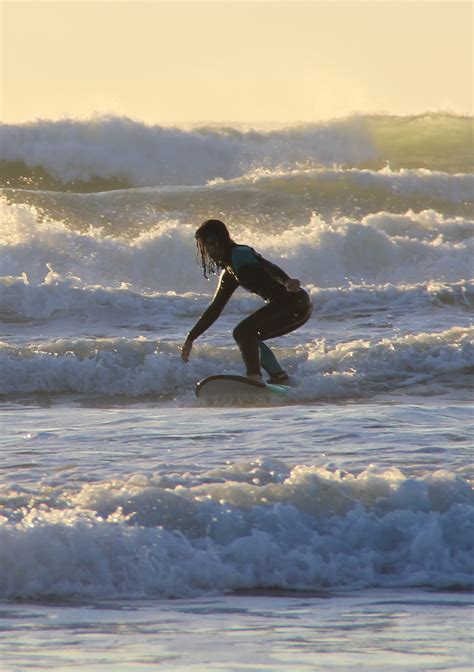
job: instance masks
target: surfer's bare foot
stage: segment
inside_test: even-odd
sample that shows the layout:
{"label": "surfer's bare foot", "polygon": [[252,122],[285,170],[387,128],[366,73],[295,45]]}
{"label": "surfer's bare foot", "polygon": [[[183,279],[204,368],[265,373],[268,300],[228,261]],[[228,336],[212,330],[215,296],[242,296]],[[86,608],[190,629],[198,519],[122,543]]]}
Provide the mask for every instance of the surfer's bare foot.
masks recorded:
{"label": "surfer's bare foot", "polygon": [[256,380],[260,382],[263,382],[262,376],[259,374],[251,374],[246,376],[248,377],[247,378],[254,380]]}

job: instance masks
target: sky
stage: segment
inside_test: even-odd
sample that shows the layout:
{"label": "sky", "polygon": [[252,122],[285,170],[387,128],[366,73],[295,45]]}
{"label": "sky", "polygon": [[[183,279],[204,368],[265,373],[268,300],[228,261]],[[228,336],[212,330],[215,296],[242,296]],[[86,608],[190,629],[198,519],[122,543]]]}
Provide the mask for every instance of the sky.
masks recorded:
{"label": "sky", "polygon": [[1,120],[13,124],[37,119],[86,118],[95,115],[125,116],[152,124],[219,123],[291,123],[317,121],[357,113],[417,114],[433,110],[472,115],[472,82],[473,6],[470,1],[444,0],[349,0],[272,2],[268,1],[156,1],[78,0],[43,1],[1,0]]}

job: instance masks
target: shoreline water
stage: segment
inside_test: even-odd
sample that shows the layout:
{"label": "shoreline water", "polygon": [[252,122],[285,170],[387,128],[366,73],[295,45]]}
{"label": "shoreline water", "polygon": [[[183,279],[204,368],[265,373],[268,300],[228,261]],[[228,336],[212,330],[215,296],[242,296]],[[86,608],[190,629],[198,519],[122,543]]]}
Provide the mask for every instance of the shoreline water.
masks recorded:
{"label": "shoreline water", "polygon": [[[466,671],[472,669],[472,641],[465,627],[473,602],[472,594],[425,591],[383,591],[377,590],[317,597],[309,596],[230,595],[161,602],[50,604],[4,604],[0,612],[0,623],[7,621],[8,627],[0,638],[0,652],[5,672],[17,672],[34,665],[36,670],[51,669],[62,672],[74,669],[98,672],[112,669],[125,672],[161,668],[174,671],[211,670],[234,672],[241,670],[283,672],[290,670],[380,670],[380,664],[392,672],[449,670]],[[8,636],[14,633],[14,643]]]}

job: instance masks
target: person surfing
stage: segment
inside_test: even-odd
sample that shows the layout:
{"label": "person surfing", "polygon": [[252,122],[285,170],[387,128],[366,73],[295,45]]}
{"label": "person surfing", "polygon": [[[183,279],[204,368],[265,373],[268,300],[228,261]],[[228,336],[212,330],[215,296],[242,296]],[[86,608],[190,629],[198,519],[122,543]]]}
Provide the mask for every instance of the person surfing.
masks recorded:
{"label": "person surfing", "polygon": [[263,298],[266,304],[239,323],[233,331],[233,336],[240,350],[246,369],[246,377],[263,382],[261,368],[270,376],[266,382],[289,385],[289,377],[265,341],[291,332],[303,325],[311,316],[312,306],[308,293],[302,288],[299,280],[289,277],[280,267],[265,259],[252,248],[235,242],[223,222],[216,219],[208,219],[195,232],[198,261],[202,267],[204,276],[208,279],[210,273],[216,273],[218,269],[222,270],[217,288],[211,303],[188,334],[181,350],[182,360],[187,364],[195,340],[205,332],[216,320],[238,286]]}

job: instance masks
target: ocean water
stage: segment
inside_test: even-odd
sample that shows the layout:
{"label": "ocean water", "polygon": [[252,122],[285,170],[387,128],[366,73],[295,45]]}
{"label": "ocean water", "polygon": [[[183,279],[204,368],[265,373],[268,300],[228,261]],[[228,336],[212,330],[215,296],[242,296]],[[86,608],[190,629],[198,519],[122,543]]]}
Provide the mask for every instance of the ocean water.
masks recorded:
{"label": "ocean water", "polygon": [[[1,126],[0,156],[3,180],[0,229],[0,670],[6,670],[270,670],[470,670],[473,664],[474,505],[473,414],[474,326],[472,118],[438,114],[413,117],[359,116],[320,124],[266,129],[215,127],[166,128],[114,117]],[[189,364],[180,361],[180,344],[214,294],[216,278],[205,280],[196,261],[194,229],[209,216],[225,220],[237,241],[250,244],[302,282],[312,296],[314,314],[302,328],[271,343],[295,384],[285,399],[237,405],[232,399],[207,407],[193,395],[197,380],[213,373],[242,373],[241,359],[231,335],[236,323],[261,305],[258,298],[238,290],[217,322],[195,344]]]}

